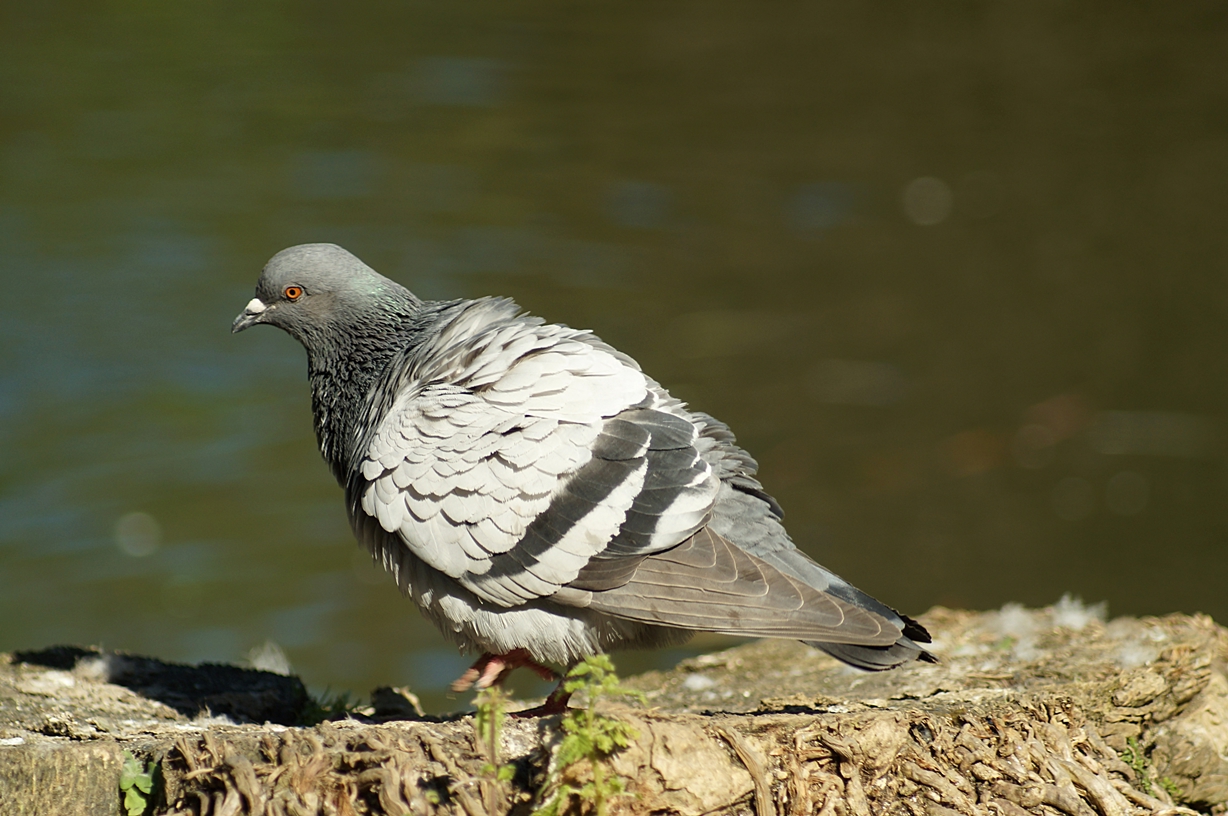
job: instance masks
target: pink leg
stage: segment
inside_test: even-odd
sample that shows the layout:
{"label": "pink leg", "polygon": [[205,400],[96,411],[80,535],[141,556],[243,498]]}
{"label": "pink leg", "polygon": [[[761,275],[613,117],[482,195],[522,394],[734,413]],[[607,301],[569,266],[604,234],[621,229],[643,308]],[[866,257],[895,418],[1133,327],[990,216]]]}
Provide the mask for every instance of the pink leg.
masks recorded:
{"label": "pink leg", "polygon": [[510,713],[510,716],[519,718],[551,716],[565,712],[568,708],[568,702],[572,694],[563,690],[564,679],[559,684],[556,688],[546,699],[542,705],[532,708]]}
{"label": "pink leg", "polygon": [[473,687],[483,689],[496,684],[502,683],[512,670],[521,667],[529,668],[545,680],[558,680],[558,675],[553,670],[534,661],[526,649],[516,649],[504,655],[484,654],[459,678],[451,686],[452,691],[461,692]]}

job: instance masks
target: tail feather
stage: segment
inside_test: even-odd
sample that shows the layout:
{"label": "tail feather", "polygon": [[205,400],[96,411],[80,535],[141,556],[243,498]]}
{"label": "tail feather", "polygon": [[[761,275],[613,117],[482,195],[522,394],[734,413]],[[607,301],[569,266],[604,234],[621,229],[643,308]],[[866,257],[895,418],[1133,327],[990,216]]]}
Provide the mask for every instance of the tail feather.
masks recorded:
{"label": "tail feather", "polygon": [[820,649],[846,664],[869,671],[880,671],[890,669],[914,660],[938,664],[938,658],[917,643],[932,643],[932,638],[922,624],[907,616],[891,610],[903,624],[902,635],[896,643],[885,647],[806,641],[807,645]]}
{"label": "tail feather", "polygon": [[907,638],[902,637],[896,644],[886,647],[863,646],[807,641],[807,645],[823,650],[833,657],[849,665],[868,671],[884,671],[915,660],[933,663],[939,662],[935,656]]}

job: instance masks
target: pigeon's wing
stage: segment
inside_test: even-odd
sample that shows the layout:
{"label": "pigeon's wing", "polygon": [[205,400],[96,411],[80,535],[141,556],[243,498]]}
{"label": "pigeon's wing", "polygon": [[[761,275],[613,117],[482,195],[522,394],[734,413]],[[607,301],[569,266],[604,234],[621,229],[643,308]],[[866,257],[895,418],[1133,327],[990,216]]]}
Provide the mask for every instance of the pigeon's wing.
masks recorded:
{"label": "pigeon's wing", "polygon": [[637,558],[610,559],[609,549],[595,557],[572,585],[595,590],[587,606],[636,620],[739,635],[793,637],[813,642],[844,644],[850,653],[893,649],[907,623],[893,611],[820,566],[795,547],[781,524],[782,510],[756,479],[757,462],[739,446],[727,427],[705,414],[690,415],[698,436],[692,442],[721,484],[705,527],[678,547]]}
{"label": "pigeon's wing", "polygon": [[[640,372],[633,362],[591,337],[559,326],[517,323],[483,330],[467,352],[449,351],[449,368],[409,384],[398,395],[370,441],[352,489],[351,511],[374,518],[388,535],[380,546],[401,546],[484,601],[507,609],[544,599],[652,624],[743,635],[788,637],[878,647],[894,643],[901,633],[896,621],[832,593],[773,560],[769,552],[755,553],[709,524],[721,513],[719,496],[730,489],[755,498],[758,513],[771,517],[785,549],[796,551],[775,518],[779,511],[752,479],[739,481],[701,435],[706,427]],[[386,551],[384,562],[395,570],[401,560]]]}
{"label": "pigeon's wing", "polygon": [[698,432],[688,420],[662,409],[669,400],[626,358],[587,335],[558,327],[522,323],[493,329],[476,340],[472,355],[449,355],[465,364],[440,377],[404,388],[382,420],[358,468],[360,478],[350,486],[352,511],[370,516],[402,546],[488,603],[511,607],[554,595],[574,580],[593,557],[605,551],[636,553],[673,547],[703,526],[719,485],[692,445]]}
{"label": "pigeon's wing", "polygon": [[814,587],[746,551],[705,527],[678,546],[643,558],[624,585],[593,593],[588,607],[641,622],[742,636],[780,637],[868,646],[890,646],[900,638],[900,629],[888,618]]}

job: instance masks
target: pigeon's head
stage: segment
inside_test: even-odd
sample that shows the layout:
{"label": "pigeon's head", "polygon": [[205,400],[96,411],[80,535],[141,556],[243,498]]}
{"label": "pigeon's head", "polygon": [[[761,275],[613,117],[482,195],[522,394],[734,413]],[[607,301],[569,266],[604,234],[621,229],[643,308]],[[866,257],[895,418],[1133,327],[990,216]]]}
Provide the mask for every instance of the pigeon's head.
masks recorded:
{"label": "pigeon's head", "polygon": [[395,307],[413,304],[417,300],[404,288],[379,274],[346,250],[334,244],[303,244],[280,251],[266,264],[257,282],[255,296],[233,322],[232,331],[236,333],[256,324],[264,323],[282,328],[309,348],[319,338],[346,332],[378,315],[400,310]]}

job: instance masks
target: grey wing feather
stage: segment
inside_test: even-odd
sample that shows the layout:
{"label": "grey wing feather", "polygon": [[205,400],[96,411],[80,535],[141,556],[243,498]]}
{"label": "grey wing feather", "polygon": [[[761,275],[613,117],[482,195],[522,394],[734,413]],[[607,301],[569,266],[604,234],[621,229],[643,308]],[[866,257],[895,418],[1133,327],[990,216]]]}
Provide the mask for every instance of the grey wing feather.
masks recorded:
{"label": "grey wing feather", "polygon": [[759,559],[705,528],[675,548],[642,558],[629,582],[618,588],[594,593],[590,608],[642,622],[735,635],[808,639],[831,638],[839,642],[871,646],[888,646],[896,642],[900,631],[880,616],[814,588]]}
{"label": "grey wing feather", "polygon": [[431,374],[431,382],[397,379],[399,391],[373,435],[350,486],[352,512],[375,518],[390,537],[379,547],[407,547],[417,558],[461,584],[483,601],[508,608],[553,595],[577,577],[587,563],[621,535],[620,548],[633,540],[638,548],[671,547],[701,526],[718,487],[707,466],[691,451],[689,481],[672,489],[675,500],[663,524],[654,501],[660,490],[643,491],[645,475],[661,447],[677,448],[697,433],[687,420],[644,410],[660,399],[637,367],[585,333],[531,322],[496,323],[467,341],[473,348],[463,354],[452,347],[436,355],[456,362],[450,374],[437,363],[408,366]]}
{"label": "grey wing feather", "polygon": [[[611,559],[613,547],[591,561],[572,586],[595,591],[587,601],[592,607],[645,622],[733,634],[797,638],[824,649],[845,662],[865,669],[885,669],[928,654],[912,640],[930,641],[925,629],[839,578],[797,550],[780,523],[783,512],[755,478],[758,463],[741,449],[726,426],[704,414],[694,415],[699,434],[695,444],[722,483],[706,528],[684,544],[666,552]],[[646,485],[655,477],[651,469]]]}
{"label": "grey wing feather", "polygon": [[[396,388],[349,486],[351,511],[364,537],[393,569],[403,560],[388,548],[406,547],[421,562],[455,581],[482,602],[509,609],[545,599],[651,625],[756,636],[793,637],[810,642],[855,665],[881,669],[922,651],[909,637],[923,638],[924,630],[828,572],[796,549],[780,524],[782,511],[755,478],[757,463],[739,447],[727,427],[706,415],[689,413],[625,357],[584,332],[509,317],[505,305],[476,304],[472,315],[462,310],[439,336],[440,347],[428,360],[408,359],[392,381]],[[359,517],[377,521],[385,536]]]}

